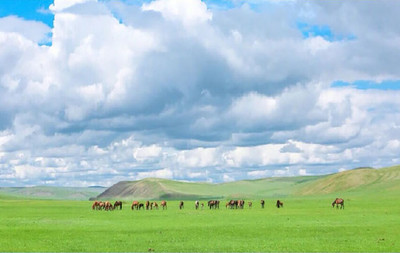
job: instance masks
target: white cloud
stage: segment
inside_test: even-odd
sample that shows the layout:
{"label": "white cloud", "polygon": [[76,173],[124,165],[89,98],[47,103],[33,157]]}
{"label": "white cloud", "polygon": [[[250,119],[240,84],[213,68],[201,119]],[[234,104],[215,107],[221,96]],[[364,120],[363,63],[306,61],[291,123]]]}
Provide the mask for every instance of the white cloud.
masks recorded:
{"label": "white cloud", "polygon": [[[118,180],[157,177],[216,181],[273,176],[324,174],[366,165],[376,167],[390,165],[397,161],[400,148],[399,90],[362,90],[351,87],[332,88],[331,83],[337,80],[350,81],[362,79],[367,81],[400,80],[398,45],[400,33],[397,25],[399,4],[391,1],[378,6],[374,3],[345,1],[339,3],[293,2],[267,3],[275,7],[266,9],[262,2],[256,2],[261,7],[255,10],[244,4],[231,9],[210,8],[202,1],[157,0],[137,6],[114,1],[56,0],[50,8],[55,16],[52,30],[44,24],[11,16],[0,19],[0,182],[9,185],[29,185],[47,182],[63,185],[110,185]],[[305,38],[297,27],[299,21],[314,27],[329,26],[331,35],[315,35]],[[48,46],[39,46],[50,31],[52,44]],[[377,11],[370,15],[369,6],[375,7]],[[343,15],[350,9],[354,15]],[[382,21],[380,13],[387,13]]]}
{"label": "white cloud", "polygon": [[184,25],[191,25],[199,23],[205,22],[212,19],[212,12],[208,11],[205,3],[199,0],[156,0],[142,6],[142,10],[147,11],[153,11],[160,12],[166,19],[173,20],[178,20],[182,21]]}
{"label": "white cloud", "polygon": [[149,177],[159,178],[172,179],[173,177],[173,173],[170,169],[164,168],[166,169],[156,170],[155,171],[139,172],[137,175],[137,179],[141,179]]}
{"label": "white cloud", "polygon": [[97,0],[54,0],[54,3],[49,6],[49,9],[54,12],[59,12],[69,8],[75,5],[84,3],[89,2],[97,2]]}
{"label": "white cloud", "polygon": [[0,32],[11,33],[18,34],[23,36],[27,39],[32,41],[36,43],[46,43],[50,41],[49,35],[51,31],[50,27],[41,22],[25,20],[21,18],[14,16],[8,16],[0,18]]}

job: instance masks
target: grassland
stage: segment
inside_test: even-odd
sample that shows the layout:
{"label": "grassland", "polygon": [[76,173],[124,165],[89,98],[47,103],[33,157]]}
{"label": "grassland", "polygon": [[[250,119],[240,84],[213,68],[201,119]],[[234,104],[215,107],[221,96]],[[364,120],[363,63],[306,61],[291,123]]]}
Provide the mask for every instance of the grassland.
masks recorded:
{"label": "grassland", "polygon": [[400,252],[400,198],[398,194],[386,194],[382,196],[359,195],[345,196],[345,210],[330,207],[334,196],[290,198],[283,199],[286,207],[279,209],[273,206],[275,199],[266,199],[265,209],[260,208],[259,200],[255,200],[252,210],[247,206],[242,210],[229,210],[224,207],[219,210],[194,210],[193,201],[185,201],[185,210],[178,210],[178,201],[168,201],[168,210],[131,211],[126,204],[123,209],[110,212],[102,211],[92,211],[90,201],[21,200],[0,199],[0,251],[24,252],[28,251],[53,252],[102,252],[106,251],[119,252],[134,251],[179,252],[266,251],[353,252]]}
{"label": "grassland", "polygon": [[[298,252],[400,252],[400,166],[376,170],[361,169],[320,177],[286,178],[254,180],[215,185],[205,184],[195,184],[153,179],[139,181],[142,185],[141,191],[151,190],[151,180],[155,183],[153,194],[172,194],[187,193],[183,196],[228,196],[234,198],[244,195],[246,202],[253,201],[253,209],[234,210],[226,209],[222,203],[220,210],[194,210],[194,200],[185,201],[185,210],[178,210],[178,201],[168,201],[168,210],[132,211],[129,207],[131,200],[125,201],[123,210],[116,210],[111,212],[91,210],[91,201],[67,201],[28,199],[17,198],[0,192],[0,252],[127,252],[131,251],[182,252],[222,252],[226,251],[245,252],[269,252],[273,251]],[[345,198],[345,210],[331,208],[331,203],[335,197]],[[278,209],[274,206],[277,197],[284,202],[284,208]],[[259,201],[263,197],[266,201],[265,209],[261,209]],[[129,183],[120,185],[122,190],[131,188],[125,188]]]}

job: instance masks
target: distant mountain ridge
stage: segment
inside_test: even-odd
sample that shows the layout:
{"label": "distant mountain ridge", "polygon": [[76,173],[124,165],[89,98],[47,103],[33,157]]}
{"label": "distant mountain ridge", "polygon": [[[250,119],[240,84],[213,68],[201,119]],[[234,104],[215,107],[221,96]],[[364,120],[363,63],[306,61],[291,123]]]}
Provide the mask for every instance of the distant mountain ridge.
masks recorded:
{"label": "distant mountain ridge", "polygon": [[90,198],[96,197],[99,194],[104,191],[105,187],[66,187],[44,186],[34,186],[32,187],[0,187],[0,197],[7,198],[20,198],[43,199],[66,200],[87,200]]}
{"label": "distant mountain ridge", "polygon": [[184,182],[164,179],[152,178],[148,178],[136,181],[122,181],[112,186],[102,193],[97,196],[97,199],[180,199],[245,198],[258,198],[317,195],[320,194],[334,194],[369,190],[374,192],[378,191],[393,190],[400,191],[400,166],[375,169],[369,167],[356,169],[323,176],[310,176],[267,178],[252,180],[245,180],[219,184]]}

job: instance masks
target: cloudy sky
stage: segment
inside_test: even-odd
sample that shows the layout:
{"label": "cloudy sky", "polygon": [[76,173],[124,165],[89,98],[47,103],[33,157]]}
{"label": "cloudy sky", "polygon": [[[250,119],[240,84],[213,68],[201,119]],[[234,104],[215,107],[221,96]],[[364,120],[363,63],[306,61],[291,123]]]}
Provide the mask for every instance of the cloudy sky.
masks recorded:
{"label": "cloudy sky", "polygon": [[182,180],[220,182],[264,177],[327,174],[363,166],[383,167],[400,163],[400,1],[332,1],[224,0],[214,1],[186,0],[122,1],[100,0],[1,0],[0,5],[0,186],[60,185],[69,186],[111,185],[121,180],[135,180],[147,177],[158,177]]}

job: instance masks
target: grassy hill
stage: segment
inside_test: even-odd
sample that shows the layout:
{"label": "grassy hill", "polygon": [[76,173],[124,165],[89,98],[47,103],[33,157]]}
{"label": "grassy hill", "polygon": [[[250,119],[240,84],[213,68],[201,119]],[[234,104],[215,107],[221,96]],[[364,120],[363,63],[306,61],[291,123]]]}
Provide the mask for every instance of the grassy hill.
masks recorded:
{"label": "grassy hill", "polygon": [[17,198],[45,199],[73,200],[87,200],[90,198],[95,197],[106,189],[102,187],[62,187],[40,186],[36,186],[34,187],[0,187],[0,198],[4,199]]}
{"label": "grassy hill", "polygon": [[286,177],[274,178],[267,178],[255,180],[247,180],[216,184],[206,183],[201,183],[183,182],[164,179],[151,178],[135,181],[123,181],[116,184],[106,190],[96,198],[100,199],[207,199],[218,198],[222,199],[237,198],[280,198],[290,196],[305,196],[327,194],[340,194],[348,192],[356,193],[359,192],[396,191],[400,191],[400,166],[379,169],[367,168],[362,168],[351,170],[329,175],[319,176]]}
{"label": "grassy hill", "polygon": [[308,183],[296,192],[296,195],[309,195],[330,194],[335,193],[337,194],[350,192],[355,193],[359,192],[366,193],[370,192],[372,193],[394,191],[400,191],[400,166],[395,166],[380,169],[366,168],[360,168],[330,175]]}

